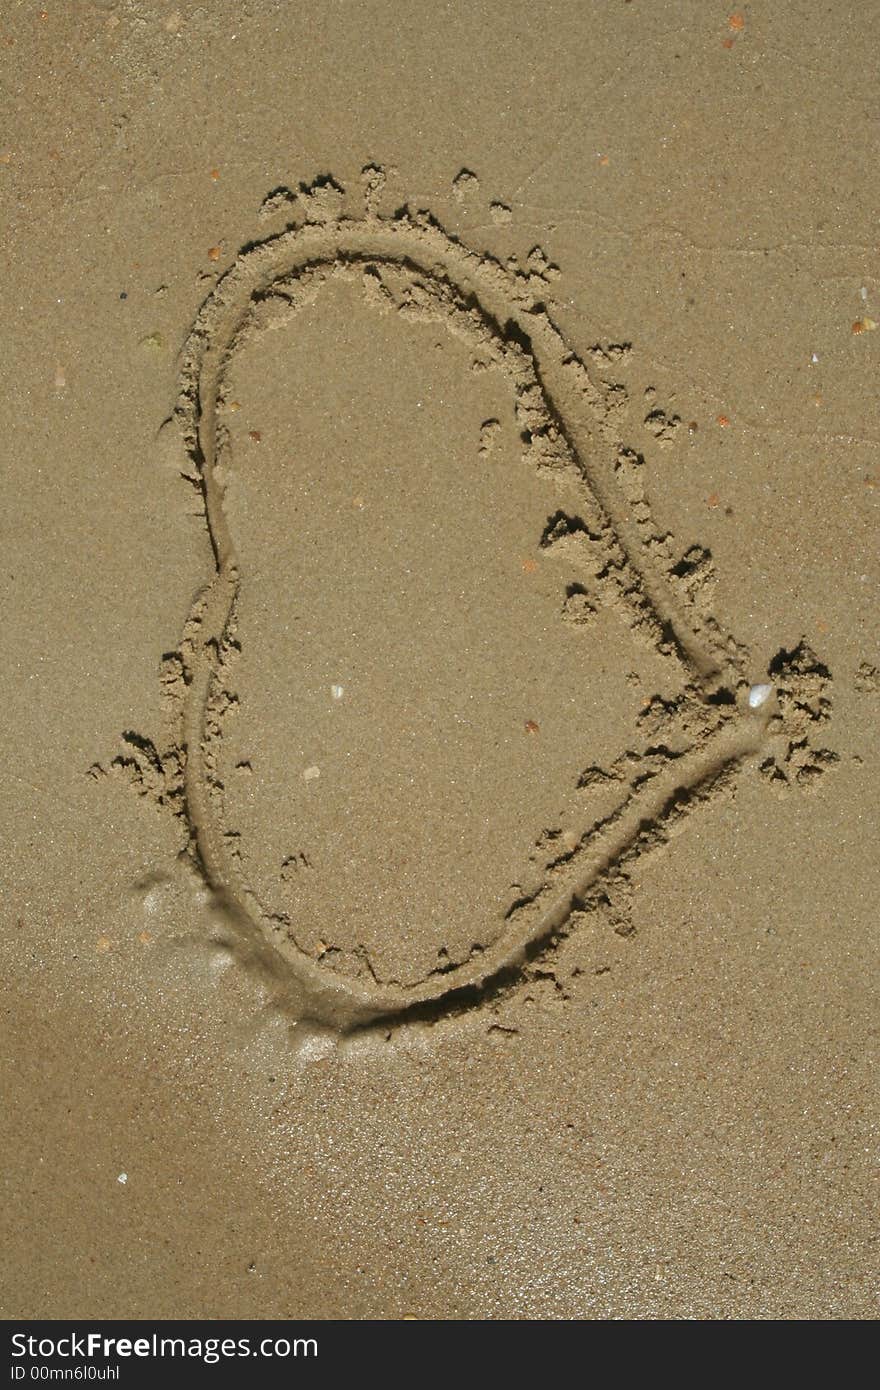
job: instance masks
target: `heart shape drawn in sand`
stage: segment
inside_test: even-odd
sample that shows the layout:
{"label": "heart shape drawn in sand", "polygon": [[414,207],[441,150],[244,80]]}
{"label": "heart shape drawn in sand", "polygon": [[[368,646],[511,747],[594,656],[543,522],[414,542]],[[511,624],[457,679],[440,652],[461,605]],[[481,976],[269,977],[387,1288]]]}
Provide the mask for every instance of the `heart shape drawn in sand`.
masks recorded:
{"label": "heart shape drawn in sand", "polygon": [[[699,599],[701,548],[677,557],[652,520],[641,479],[643,460],[617,438],[608,386],[569,346],[554,320],[549,288],[557,270],[537,247],[523,267],[478,253],[411,205],[382,212],[383,171],[369,167],[357,208],[329,176],[284,197],[285,229],[244,249],[205,300],[184,348],[177,419],[204,507],[217,569],[195,604],[166,686],[178,702],[181,734],[174,758],[193,859],[225,909],[231,935],[312,1020],[339,1028],[475,1004],[570,929],[573,912],[589,907],[600,885],[763,749],[781,710],[773,683],[749,684],[743,651],[722,632]],[[380,370],[354,317],[383,314],[383,347],[408,412],[406,359],[448,332],[457,352],[510,393],[508,464],[491,462],[501,418],[484,419],[467,477],[445,476],[442,438],[418,449],[407,435],[401,464],[373,438],[360,485],[373,500],[349,496],[353,516],[328,547],[320,542],[341,514],[349,474],[287,431],[269,476],[247,463],[266,443],[266,433],[239,425],[232,383],[270,327],[309,334],[326,312],[344,338],[351,324],[364,382]],[[662,694],[621,693],[621,709],[635,699],[630,738],[601,767],[579,754],[591,698],[615,706],[601,682],[608,638],[590,639],[597,609],[665,673]],[[256,761],[232,754],[231,727],[254,705],[253,739],[266,738],[258,697],[268,681],[277,685],[270,704],[301,723],[288,770],[269,767],[260,783]],[[592,821],[552,826],[545,798],[570,753],[578,765],[558,794],[570,806],[598,781],[612,798]],[[299,621],[292,665],[264,656],[247,677],[248,643],[268,611],[274,623]],[[446,722],[432,702],[435,676],[454,703],[464,684],[495,730],[497,749],[482,746],[463,702]],[[500,794],[516,798],[534,788],[538,834],[519,876],[507,872],[530,818],[513,815]],[[289,819],[299,838],[279,865],[283,902],[264,872],[257,841],[282,835]],[[377,722],[368,691],[384,681],[397,723],[375,736],[367,781],[357,754]],[[430,764],[428,780],[387,772],[407,733]],[[269,362],[263,405],[299,390],[280,349]],[[275,532],[280,505],[265,477],[286,478],[297,516]],[[462,588],[442,565],[443,545],[472,560]],[[450,416],[438,390],[431,398],[435,431],[465,412],[468,387]],[[402,550],[426,561],[403,568],[392,585],[382,557]],[[332,359],[311,378],[312,410],[320,414],[323,382],[336,377]],[[341,643],[365,690],[358,716],[358,683],[331,665]],[[524,525],[532,548],[509,561],[505,538]],[[249,507],[257,521],[243,550],[232,534]],[[276,554],[249,571],[245,562],[271,534]],[[462,927],[453,949],[437,922],[481,916]],[[379,863],[383,824],[400,852]],[[338,420],[328,450],[352,446]],[[268,576],[274,594],[261,611],[255,593]],[[357,917],[381,926],[368,947]],[[234,790],[236,772],[251,774],[246,798]],[[358,646],[344,619],[368,624]],[[490,630],[502,636],[480,656],[475,650]],[[522,598],[514,571],[537,581]],[[534,701],[515,720],[517,690]],[[432,916],[428,941],[419,930],[418,912]],[[392,333],[410,333],[396,361]],[[447,635],[458,668],[442,665]],[[453,598],[436,586],[439,564]],[[553,715],[539,719],[542,690]],[[306,375],[311,357],[290,357]],[[280,593],[294,575],[294,595]]]}

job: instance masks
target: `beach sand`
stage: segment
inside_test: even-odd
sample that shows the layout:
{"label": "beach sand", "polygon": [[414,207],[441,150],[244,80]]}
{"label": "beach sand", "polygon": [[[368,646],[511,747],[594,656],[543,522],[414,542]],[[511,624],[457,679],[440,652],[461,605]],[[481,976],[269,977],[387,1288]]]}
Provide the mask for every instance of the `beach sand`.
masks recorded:
{"label": "beach sand", "polygon": [[611,3],[194,5],[153,0],[75,0],[43,9],[13,2],[0,21],[4,508],[2,1040],[3,1267],[0,1312],[5,1318],[872,1318],[876,1316],[879,594],[880,252],[871,40],[880,10],[636,0]]}

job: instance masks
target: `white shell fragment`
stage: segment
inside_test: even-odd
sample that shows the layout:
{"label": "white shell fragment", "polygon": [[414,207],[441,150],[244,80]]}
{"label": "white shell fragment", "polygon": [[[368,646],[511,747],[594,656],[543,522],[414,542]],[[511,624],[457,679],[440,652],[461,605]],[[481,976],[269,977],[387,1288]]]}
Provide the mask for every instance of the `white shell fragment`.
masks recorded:
{"label": "white shell fragment", "polygon": [[306,768],[303,772],[303,776],[304,780],[309,781],[314,780],[320,777],[320,767],[313,765]]}
{"label": "white shell fragment", "polygon": [[333,684],[330,688],[332,699],[337,700],[342,699],[344,692],[344,687],[339,684]]}
{"label": "white shell fragment", "polygon": [[774,685],[767,683],[760,683],[752,686],[749,691],[748,696],[748,704],[751,709],[756,709],[761,707],[768,699],[772,694],[774,690]]}

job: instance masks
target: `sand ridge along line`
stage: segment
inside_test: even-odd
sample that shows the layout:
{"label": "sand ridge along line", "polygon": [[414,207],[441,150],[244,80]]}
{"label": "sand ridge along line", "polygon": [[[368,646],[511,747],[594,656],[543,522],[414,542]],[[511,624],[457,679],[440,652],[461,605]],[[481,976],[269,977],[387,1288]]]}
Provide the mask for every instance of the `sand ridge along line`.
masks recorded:
{"label": "sand ridge along line", "polygon": [[[642,459],[617,438],[607,388],[565,342],[550,314],[550,282],[558,272],[537,246],[523,268],[478,253],[447,233],[431,215],[408,206],[380,213],[384,171],[371,165],[363,172],[363,204],[353,210],[342,187],[328,176],[272,196],[288,218],[284,231],[245,248],[205,301],[183,352],[177,422],[184,436],[190,479],[202,493],[217,571],[195,604],[178,651],[166,659],[162,683],[180,732],[163,755],[132,734],[120,763],[185,820],[193,859],[223,905],[231,940],[265,969],[299,1015],[341,1030],[413,1012],[442,1010],[479,1002],[488,988],[565,934],[572,912],[589,905],[597,884],[647,845],[663,841],[668,823],[715,792],[741,763],[760,753],[764,770],[773,765],[772,738],[809,751],[810,722],[826,717],[828,673],[804,646],[777,659],[771,683],[750,687],[746,653],[719,629],[699,595],[709,554],[694,546],[682,559],[653,523],[640,478]],[[540,881],[509,903],[497,933],[454,960],[446,954],[416,982],[382,978],[367,959],[356,973],[335,970],[330,953],[305,948],[290,914],[273,911],[256,890],[224,816],[224,783],[218,767],[226,717],[237,703],[231,672],[238,657],[237,602],[243,578],[224,499],[231,463],[231,434],[224,420],[232,364],[267,306],[282,304],[294,316],[326,283],[359,280],[367,297],[408,315],[441,323],[504,373],[512,389],[525,457],[538,473],[574,479],[579,490],[578,512],[551,509],[538,543],[542,551],[564,552],[580,576],[566,588],[563,616],[577,624],[603,602],[611,606],[657,657],[676,667],[680,689],[674,698],[654,697],[644,711],[641,752],[628,751],[609,768],[588,768],[581,777],[615,784],[617,802],[579,836],[550,836]],[[488,452],[496,422],[488,420],[481,436],[480,453]],[[803,695],[803,681],[820,684]]]}

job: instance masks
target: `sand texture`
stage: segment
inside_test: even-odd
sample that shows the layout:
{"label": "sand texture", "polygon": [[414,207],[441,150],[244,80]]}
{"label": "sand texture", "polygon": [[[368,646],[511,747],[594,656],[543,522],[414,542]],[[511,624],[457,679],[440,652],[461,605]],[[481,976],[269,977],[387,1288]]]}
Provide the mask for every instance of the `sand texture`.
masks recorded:
{"label": "sand texture", "polygon": [[4,508],[2,1047],[3,1317],[870,1318],[877,1316],[878,718],[879,709],[880,247],[871,47],[880,6],[730,6],[674,0],[567,3],[201,5],[143,0],[76,0],[44,10],[13,3],[0,18]]}

